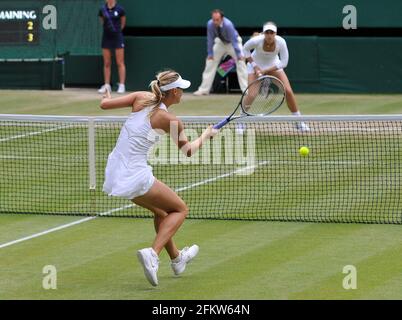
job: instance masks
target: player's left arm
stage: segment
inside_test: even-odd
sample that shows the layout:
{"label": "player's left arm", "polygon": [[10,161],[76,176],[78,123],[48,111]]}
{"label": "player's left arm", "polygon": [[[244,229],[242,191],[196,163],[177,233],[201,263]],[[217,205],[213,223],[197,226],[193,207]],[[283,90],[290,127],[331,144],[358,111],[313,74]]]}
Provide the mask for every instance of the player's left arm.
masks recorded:
{"label": "player's left arm", "polygon": [[123,30],[125,28],[126,24],[126,14],[124,8],[120,7],[120,16],[121,30]]}
{"label": "player's left arm", "polygon": [[126,24],[126,16],[123,16],[119,19],[121,19],[121,30],[123,30],[125,28]]}

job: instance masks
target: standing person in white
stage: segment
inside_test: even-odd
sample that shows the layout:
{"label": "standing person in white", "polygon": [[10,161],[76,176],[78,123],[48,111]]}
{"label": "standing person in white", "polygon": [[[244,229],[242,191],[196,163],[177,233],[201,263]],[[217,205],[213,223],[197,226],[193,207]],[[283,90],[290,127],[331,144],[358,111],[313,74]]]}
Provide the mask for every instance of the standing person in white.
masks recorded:
{"label": "standing person in white", "polygon": [[[276,77],[282,81],[284,85],[286,93],[286,100],[289,110],[296,116],[300,116],[301,114],[297,105],[294,93],[284,69],[287,67],[289,59],[289,53],[285,39],[277,35],[277,27],[275,23],[271,22],[266,22],[263,27],[263,34],[253,37],[245,43],[243,50],[246,58],[249,63],[247,64],[248,78],[249,84],[254,81],[259,77],[263,75],[271,75]],[[297,122],[297,128],[301,131],[310,131],[309,127],[304,122]]]}
{"label": "standing person in white", "polygon": [[135,92],[123,97],[112,99],[108,91],[101,103],[101,109],[108,109],[130,107],[132,112],[122,128],[115,147],[108,158],[103,189],[108,195],[122,197],[130,200],[134,203],[149,210],[154,213],[154,226],[157,233],[152,246],[138,251],[137,256],[143,267],[146,278],[154,286],[158,285],[157,273],[159,265],[159,255],[162,249],[166,249],[171,259],[171,264],[174,274],[178,275],[183,272],[186,266],[197,254],[199,249],[197,244],[179,251],[172,238],[182,224],[188,213],[188,208],[181,198],[170,188],[153,176],[152,169],[147,163],[147,153],[156,141],[149,138],[164,133],[169,133],[176,144],[186,156],[192,156],[202,145],[206,141],[218,132],[209,127],[194,142],[189,142],[184,132],[183,123],[173,114],[167,111],[172,105],[180,103],[183,91],[190,86],[190,82],[182,79],[178,73],[170,70],[158,74],[156,79],[151,82],[152,93],[143,91]]}
{"label": "standing person in white", "polygon": [[247,87],[247,70],[242,51],[242,40],[232,22],[228,18],[224,17],[223,11],[216,9],[212,11],[212,19],[209,20],[207,24],[207,58],[205,68],[202,77],[202,82],[198,90],[194,92],[194,95],[208,95],[211,89],[219,63],[224,55],[229,55],[236,60],[236,67],[239,85],[243,93]]}

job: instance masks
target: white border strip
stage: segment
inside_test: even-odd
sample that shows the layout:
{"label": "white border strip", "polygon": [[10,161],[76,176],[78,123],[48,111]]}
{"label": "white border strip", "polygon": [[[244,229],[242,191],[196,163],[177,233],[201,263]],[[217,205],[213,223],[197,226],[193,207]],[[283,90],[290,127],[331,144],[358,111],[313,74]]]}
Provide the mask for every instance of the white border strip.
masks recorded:
{"label": "white border strip", "polygon": [[[273,116],[245,117],[236,121],[247,122],[283,122],[306,121],[385,121],[402,121],[402,114],[395,114],[393,115],[321,115],[295,116],[290,115],[288,116]],[[91,120],[95,121],[95,123],[104,122],[124,122],[127,120],[127,116],[93,116],[89,117],[81,116],[67,116],[37,115],[5,114],[0,114],[0,120],[37,122],[46,121],[71,122],[87,122]],[[183,121],[191,123],[208,123],[220,121],[226,117],[224,116],[178,116]]]}

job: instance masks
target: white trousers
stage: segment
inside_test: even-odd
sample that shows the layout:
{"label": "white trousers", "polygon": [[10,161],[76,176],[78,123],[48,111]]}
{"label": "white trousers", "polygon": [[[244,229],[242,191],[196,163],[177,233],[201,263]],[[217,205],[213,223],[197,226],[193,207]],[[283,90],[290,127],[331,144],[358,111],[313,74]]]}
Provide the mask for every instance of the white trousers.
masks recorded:
{"label": "white trousers", "polygon": [[[213,49],[213,59],[211,60],[207,59],[204,71],[202,77],[202,82],[198,90],[199,91],[205,93],[209,93],[213,84],[214,78],[215,80],[216,71],[224,55],[229,55],[236,60],[236,69],[240,88],[244,92],[247,87],[248,78],[247,69],[245,61],[238,60],[234,49],[232,43],[226,43],[222,42],[219,38],[215,38]],[[243,50],[241,37],[238,37],[238,41],[239,47],[241,51]]]}

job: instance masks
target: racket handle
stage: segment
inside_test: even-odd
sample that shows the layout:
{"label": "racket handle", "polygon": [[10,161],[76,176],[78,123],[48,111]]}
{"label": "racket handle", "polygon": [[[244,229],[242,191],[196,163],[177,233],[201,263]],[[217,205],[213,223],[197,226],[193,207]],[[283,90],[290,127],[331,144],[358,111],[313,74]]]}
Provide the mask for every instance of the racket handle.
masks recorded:
{"label": "racket handle", "polygon": [[220,129],[230,121],[227,117],[226,119],[225,119],[218,123],[213,126],[214,129]]}

